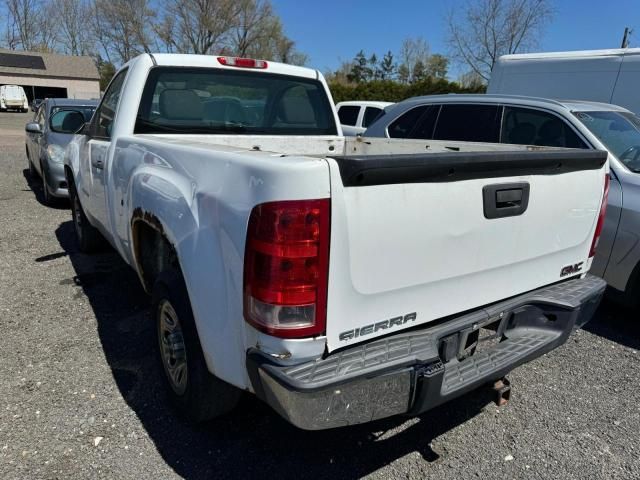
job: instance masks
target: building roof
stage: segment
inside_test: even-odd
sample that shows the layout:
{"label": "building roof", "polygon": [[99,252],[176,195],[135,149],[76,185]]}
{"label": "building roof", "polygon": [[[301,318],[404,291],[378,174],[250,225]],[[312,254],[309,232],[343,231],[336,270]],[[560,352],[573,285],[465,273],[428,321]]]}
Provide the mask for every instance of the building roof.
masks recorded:
{"label": "building roof", "polygon": [[91,57],[85,56],[75,56],[46,53],[31,52],[0,49],[0,74],[23,75],[39,77],[47,77],[68,78],[90,80],[99,80],[99,73]]}

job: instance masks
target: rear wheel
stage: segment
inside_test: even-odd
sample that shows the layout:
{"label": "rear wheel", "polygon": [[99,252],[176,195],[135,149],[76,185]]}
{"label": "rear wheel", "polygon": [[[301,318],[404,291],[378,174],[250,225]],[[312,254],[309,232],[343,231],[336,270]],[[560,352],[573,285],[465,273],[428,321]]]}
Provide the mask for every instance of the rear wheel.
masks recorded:
{"label": "rear wheel", "polygon": [[52,196],[49,190],[47,181],[46,176],[46,172],[41,161],[40,166],[42,184],[43,194],[43,201],[47,206],[51,206],[55,204],[56,198]]}
{"label": "rear wheel", "polygon": [[239,389],[221,380],[209,372],[199,340],[188,295],[184,281],[179,272],[168,271],[160,274],[154,285],[152,307],[157,332],[159,355],[167,383],[170,399],[180,414],[191,421],[198,422],[209,420],[230,411],[236,406],[241,394]]}
{"label": "rear wheel", "polygon": [[633,311],[634,310],[640,311],[640,275],[636,274],[631,276],[629,280],[629,285],[627,291],[623,295],[623,299],[622,304],[627,308]]}
{"label": "rear wheel", "polygon": [[31,179],[35,178],[37,174],[35,169],[31,161],[28,149],[26,149],[26,153],[28,165],[28,169],[29,175]]}
{"label": "rear wheel", "polygon": [[[76,190],[74,183],[70,183],[69,190],[70,200],[74,227],[80,251],[84,253],[93,253],[101,250],[104,246],[106,242],[98,230],[90,224],[85,214]],[[45,190],[46,192],[46,182],[43,181]]]}

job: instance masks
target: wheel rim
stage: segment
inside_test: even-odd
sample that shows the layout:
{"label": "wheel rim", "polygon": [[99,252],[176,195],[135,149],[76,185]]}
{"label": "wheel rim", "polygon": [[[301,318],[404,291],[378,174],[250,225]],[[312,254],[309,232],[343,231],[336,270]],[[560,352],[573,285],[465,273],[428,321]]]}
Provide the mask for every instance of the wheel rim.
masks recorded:
{"label": "wheel rim", "polygon": [[166,300],[162,300],[158,308],[158,329],[160,349],[164,369],[170,385],[173,391],[178,395],[183,395],[187,386],[187,358],[183,333],[178,316],[170,303]]}
{"label": "wheel rim", "polygon": [[82,238],[82,212],[80,202],[77,195],[73,195],[73,217],[76,234],[79,240],[83,239]]}

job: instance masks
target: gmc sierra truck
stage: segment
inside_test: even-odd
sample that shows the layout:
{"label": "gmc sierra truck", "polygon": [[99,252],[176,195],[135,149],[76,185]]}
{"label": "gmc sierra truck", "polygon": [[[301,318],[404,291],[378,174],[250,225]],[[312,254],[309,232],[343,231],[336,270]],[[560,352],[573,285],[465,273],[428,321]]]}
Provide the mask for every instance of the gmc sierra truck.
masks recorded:
{"label": "gmc sierra truck", "polygon": [[65,164],[76,234],[81,251],[91,253],[107,241],[137,273],[152,302],[160,358],[168,384],[168,392],[179,411],[194,421],[209,419],[233,409],[242,391],[253,392],[294,425],[306,429],[323,429],[366,422],[399,414],[415,415],[502,377],[514,368],[563,344],[573,329],[589,320],[600,300],[606,283],[587,274],[603,223],[608,184],[608,164],[605,152],[462,142],[344,138],[326,81],[318,71],[260,60],[219,56],[144,54],[124,65],[113,78],[93,117],[66,150]]}

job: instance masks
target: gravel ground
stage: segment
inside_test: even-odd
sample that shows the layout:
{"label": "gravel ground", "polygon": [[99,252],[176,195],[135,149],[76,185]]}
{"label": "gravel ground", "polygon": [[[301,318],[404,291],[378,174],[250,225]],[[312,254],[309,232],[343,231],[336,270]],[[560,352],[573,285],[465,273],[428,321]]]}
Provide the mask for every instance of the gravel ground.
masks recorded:
{"label": "gravel ground", "polygon": [[622,479],[640,478],[640,380],[640,323],[637,316],[604,304],[587,328],[576,332],[565,346],[513,372],[509,377],[513,386],[512,401],[498,410],[484,389],[414,419],[396,418],[357,427],[315,433],[296,430],[254,398],[245,398],[233,414],[197,428],[177,420],[167,405],[154,355],[154,332],[149,319],[148,302],[133,272],[112,252],[89,257],[78,252],[67,205],[49,209],[42,204],[40,183],[27,177],[22,128],[31,114],[0,114],[0,370],[0,479],[79,478],[158,479],[173,478],[404,478],[473,479],[477,478]]}

